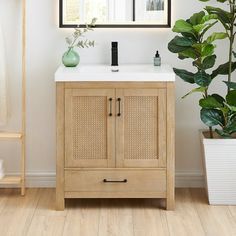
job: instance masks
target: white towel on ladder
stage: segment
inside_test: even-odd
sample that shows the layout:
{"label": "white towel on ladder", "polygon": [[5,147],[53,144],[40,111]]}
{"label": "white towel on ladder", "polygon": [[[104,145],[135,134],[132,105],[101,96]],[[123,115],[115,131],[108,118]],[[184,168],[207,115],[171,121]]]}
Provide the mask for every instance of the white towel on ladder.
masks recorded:
{"label": "white towel on ladder", "polygon": [[7,122],[7,77],[6,68],[6,64],[5,57],[6,59],[5,47],[1,25],[0,26],[0,124],[1,126],[6,124]]}

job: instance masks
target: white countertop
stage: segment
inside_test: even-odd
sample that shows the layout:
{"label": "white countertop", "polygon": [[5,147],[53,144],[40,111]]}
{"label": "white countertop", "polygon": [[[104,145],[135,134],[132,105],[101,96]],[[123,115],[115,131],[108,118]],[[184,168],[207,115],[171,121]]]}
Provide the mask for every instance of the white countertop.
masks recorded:
{"label": "white countertop", "polygon": [[119,72],[111,72],[111,66],[102,64],[102,65],[97,64],[95,65],[78,65],[77,67],[69,68],[62,65],[58,69],[55,74],[55,82],[74,82],[78,81],[85,82],[94,82],[96,81],[117,82],[121,81],[126,82],[143,82],[141,81],[150,82],[173,81],[175,81],[175,74],[171,66],[164,64],[160,66],[154,66],[150,64],[127,64],[119,66]]}

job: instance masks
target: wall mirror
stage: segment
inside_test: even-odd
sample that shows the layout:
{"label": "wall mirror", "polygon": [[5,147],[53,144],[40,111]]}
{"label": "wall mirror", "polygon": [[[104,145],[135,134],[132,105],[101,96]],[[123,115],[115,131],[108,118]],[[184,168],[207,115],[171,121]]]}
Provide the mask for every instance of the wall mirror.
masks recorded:
{"label": "wall mirror", "polygon": [[171,26],[171,0],[60,0],[60,27],[65,28],[73,28],[79,25],[83,27],[85,23],[91,22],[91,19],[95,17],[97,18],[96,27],[105,28],[113,28],[117,27],[132,28],[167,28]]}

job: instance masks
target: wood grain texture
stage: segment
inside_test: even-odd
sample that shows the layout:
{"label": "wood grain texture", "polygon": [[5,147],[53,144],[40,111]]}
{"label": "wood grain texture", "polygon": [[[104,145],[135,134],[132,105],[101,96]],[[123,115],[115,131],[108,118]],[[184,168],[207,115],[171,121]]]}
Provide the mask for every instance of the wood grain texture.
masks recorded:
{"label": "wood grain texture", "polygon": [[21,148],[20,169],[20,176],[16,177],[7,177],[0,181],[0,184],[8,185],[9,184],[17,184],[21,189],[21,195],[24,196],[25,194],[25,181],[26,149],[26,0],[22,0],[21,3],[21,51],[22,49],[21,58],[21,132],[5,132],[7,133],[0,132],[0,138],[1,140],[10,139],[10,140],[19,139],[21,142]]}
{"label": "wood grain texture", "polygon": [[65,115],[64,117],[65,111],[65,106],[64,87],[64,83],[57,83],[56,86],[56,110],[57,108],[56,114],[56,118],[57,128],[56,132],[57,142],[56,141],[57,150],[56,177],[56,209],[59,210],[64,210],[65,201],[64,198],[64,173],[65,159],[64,161],[65,155],[64,157],[65,149]]}
{"label": "wood grain texture", "polygon": [[68,199],[66,211],[54,211],[55,197],[55,189],[28,189],[25,198],[20,197],[18,189],[0,189],[0,221],[1,235],[6,236],[14,235],[15,236],[35,235],[52,236],[56,235],[75,236],[91,236],[95,235],[102,236],[159,236],[187,236],[191,235],[195,236],[232,236],[236,235],[236,208],[233,206],[214,206],[208,205],[206,194],[204,189],[176,189],[176,207],[175,211],[164,211],[164,201],[157,199]]}
{"label": "wood grain texture", "polygon": [[206,235],[217,235],[215,236],[227,235],[231,236],[236,235],[236,228],[235,219],[232,214],[232,212],[228,206],[211,206],[207,204],[207,199],[206,195],[205,190],[201,189],[202,190],[196,189],[191,189],[191,194],[195,208],[201,221],[204,231]]}
{"label": "wood grain texture", "polygon": [[[64,198],[110,198],[152,198],[166,198],[166,208],[170,210],[174,209],[174,157],[175,153],[174,136],[174,83],[142,83],[98,82],[76,82],[71,83],[58,83],[57,107],[58,127],[57,165],[59,177],[57,186],[58,190],[57,209],[64,209]],[[126,184],[102,184],[102,179],[121,179],[130,178]],[[112,117],[107,114],[112,105]],[[112,103],[109,103],[109,98],[112,98]]]}
{"label": "wood grain texture", "polygon": [[121,89],[125,88],[144,89],[162,88],[166,88],[167,87],[167,83],[165,82],[66,82],[65,84],[65,88],[68,89],[69,88],[86,89],[115,89],[113,88]]}
{"label": "wood grain texture", "polygon": [[22,0],[22,121],[21,119],[22,125],[21,130],[22,135],[21,142],[21,196],[25,195],[25,179],[26,159],[26,62],[26,13],[26,0]]}
{"label": "wood grain texture", "polygon": [[175,204],[175,174],[175,87],[174,83],[167,83],[166,103],[167,105],[167,137],[166,141],[167,145],[167,192],[166,209],[169,210],[174,210]]}
{"label": "wood grain texture", "polygon": [[[135,170],[137,171],[127,169],[123,170],[109,170],[109,169],[101,171],[89,171],[85,169],[82,171],[65,171],[65,191],[72,192],[106,192],[123,192],[124,196],[126,195],[126,192],[131,192],[135,193],[142,192],[166,192],[166,171],[163,170],[151,169],[149,171]],[[106,179],[108,181],[122,181],[126,180],[126,182],[110,183],[106,183],[102,182]]]}

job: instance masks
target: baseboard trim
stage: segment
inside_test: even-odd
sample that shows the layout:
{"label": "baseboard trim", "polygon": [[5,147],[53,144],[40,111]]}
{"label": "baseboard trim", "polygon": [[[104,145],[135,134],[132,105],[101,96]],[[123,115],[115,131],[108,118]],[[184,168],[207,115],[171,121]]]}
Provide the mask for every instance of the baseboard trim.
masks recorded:
{"label": "baseboard trim", "polygon": [[[26,186],[30,188],[51,188],[55,187],[56,183],[56,176],[55,172],[28,172],[26,175]],[[192,172],[188,171],[178,171],[177,170],[175,179],[177,188],[196,188],[203,187],[204,185],[204,177],[202,173],[197,171]],[[19,173],[6,173],[9,175],[16,175]]]}
{"label": "baseboard trim", "polygon": [[205,186],[205,182],[203,173],[199,171],[191,171],[193,172],[187,171],[176,171],[176,175],[175,178],[176,184],[175,184],[177,188],[201,188]]}

